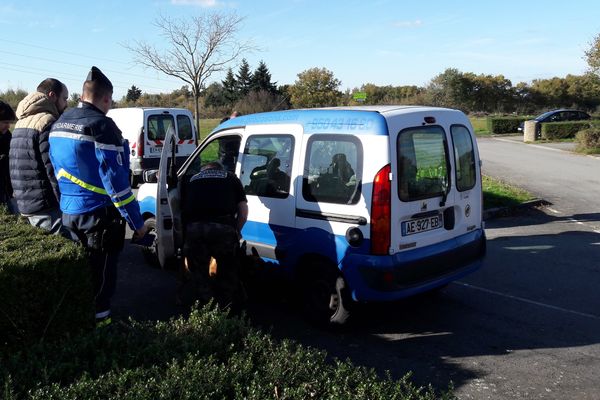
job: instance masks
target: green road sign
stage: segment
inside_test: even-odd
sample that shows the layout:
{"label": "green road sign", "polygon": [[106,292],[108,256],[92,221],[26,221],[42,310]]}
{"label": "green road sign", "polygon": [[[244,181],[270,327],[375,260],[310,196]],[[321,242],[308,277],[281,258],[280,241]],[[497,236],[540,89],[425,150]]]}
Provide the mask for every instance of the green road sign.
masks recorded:
{"label": "green road sign", "polygon": [[366,92],[355,92],[353,95],[353,99],[359,101],[364,101],[366,100],[367,96]]}

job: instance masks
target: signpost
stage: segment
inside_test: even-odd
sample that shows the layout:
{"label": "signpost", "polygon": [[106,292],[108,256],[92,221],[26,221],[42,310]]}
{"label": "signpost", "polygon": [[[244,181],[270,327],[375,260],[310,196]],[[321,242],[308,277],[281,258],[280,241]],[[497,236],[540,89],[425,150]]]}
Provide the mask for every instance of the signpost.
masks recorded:
{"label": "signpost", "polygon": [[367,96],[366,92],[355,92],[353,95],[353,99],[359,102],[363,102],[366,100]]}

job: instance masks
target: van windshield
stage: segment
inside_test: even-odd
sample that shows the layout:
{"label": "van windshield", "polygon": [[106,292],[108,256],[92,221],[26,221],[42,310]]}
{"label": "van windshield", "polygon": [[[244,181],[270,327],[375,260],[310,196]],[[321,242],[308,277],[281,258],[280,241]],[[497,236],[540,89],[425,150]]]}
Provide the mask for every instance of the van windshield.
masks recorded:
{"label": "van windshield", "polygon": [[406,129],[399,133],[397,143],[398,167],[398,191],[400,200],[407,202],[428,198],[441,196],[447,192],[449,183],[447,147],[445,141],[445,133],[440,126],[427,126]]}

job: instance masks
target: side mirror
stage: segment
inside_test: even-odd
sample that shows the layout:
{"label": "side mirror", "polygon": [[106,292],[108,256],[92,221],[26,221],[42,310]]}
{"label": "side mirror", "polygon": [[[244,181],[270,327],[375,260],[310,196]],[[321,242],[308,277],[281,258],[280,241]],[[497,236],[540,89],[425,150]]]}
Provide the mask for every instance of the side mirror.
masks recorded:
{"label": "side mirror", "polygon": [[151,170],[145,170],[143,173],[143,181],[146,183],[157,183],[158,179],[158,170],[153,169]]}

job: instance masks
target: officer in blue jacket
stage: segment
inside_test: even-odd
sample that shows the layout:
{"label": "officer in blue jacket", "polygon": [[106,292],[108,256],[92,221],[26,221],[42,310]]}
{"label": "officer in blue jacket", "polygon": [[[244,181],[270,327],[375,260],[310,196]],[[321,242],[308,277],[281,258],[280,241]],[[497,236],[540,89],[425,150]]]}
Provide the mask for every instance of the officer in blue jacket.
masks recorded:
{"label": "officer in blue jacket", "polygon": [[125,222],[134,230],[134,239],[143,237],[146,231],[139,207],[129,183],[129,147],[113,120],[106,115],[112,104],[113,87],[110,81],[95,65],[89,73],[83,85],[81,100],[76,108],[68,109],[54,124],[49,135],[50,155],[61,194],[60,204],[63,226],[69,230],[75,240],[80,241],[87,251],[89,263],[92,269],[95,292],[97,326],[110,323],[110,300],[114,292],[116,283],[118,254],[124,246]]}

